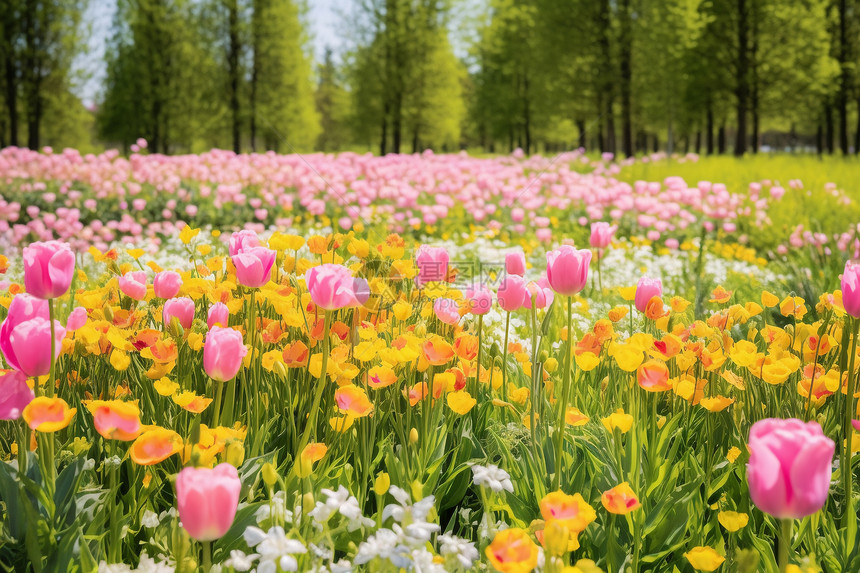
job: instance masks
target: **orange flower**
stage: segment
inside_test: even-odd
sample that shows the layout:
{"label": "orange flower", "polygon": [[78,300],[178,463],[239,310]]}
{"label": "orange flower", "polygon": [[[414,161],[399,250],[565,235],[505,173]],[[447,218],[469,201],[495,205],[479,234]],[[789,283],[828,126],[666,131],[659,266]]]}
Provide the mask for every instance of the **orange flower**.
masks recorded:
{"label": "orange flower", "polygon": [[100,400],[90,401],[86,406],[93,416],[95,429],[104,439],[113,439],[123,441],[130,441],[136,439],[143,430],[139,418],[140,412],[136,403],[117,400],[104,401]]}
{"label": "orange flower", "polygon": [[68,404],[61,398],[50,398],[43,396],[34,398],[24,409],[22,415],[24,419],[32,430],[48,433],[57,431],[67,427],[76,413],[76,408],[69,408]]}
{"label": "orange flower", "polygon": [[323,443],[309,443],[303,450],[300,455],[299,465],[296,471],[297,475],[303,478],[309,476],[313,471],[313,464],[322,459],[327,452],[327,446]]}
{"label": "orange flower", "polygon": [[385,366],[375,366],[368,371],[367,378],[367,383],[371,388],[380,389],[394,384],[397,380],[397,377],[392,368]]}
{"label": "orange flower", "polygon": [[650,299],[646,305],[645,313],[646,317],[652,320],[656,320],[668,315],[670,313],[664,310],[664,305],[662,300],[659,296],[655,296]]}
{"label": "orange flower", "polygon": [[623,482],[602,494],[601,499],[602,504],[607,511],[614,514],[625,515],[640,507],[641,505],[637,497],[627,482]]}
{"label": "orange flower", "polygon": [[138,332],[131,341],[133,345],[138,351],[153,346],[159,339],[161,334],[159,331],[151,329],[145,329]]}
{"label": "orange flower", "polygon": [[475,335],[463,334],[456,338],[454,345],[455,354],[464,360],[471,361],[477,356],[478,344],[478,339]]}
{"label": "orange flower", "polygon": [[363,389],[353,384],[348,384],[338,388],[335,392],[335,401],[339,410],[343,413],[349,414],[354,417],[363,417],[371,414],[374,408]]}
{"label": "orange flower", "polygon": [[628,311],[628,307],[618,306],[610,310],[608,314],[608,317],[611,322],[616,323],[622,320],[626,316]]}
{"label": "orange flower", "polygon": [[167,364],[175,361],[178,357],[178,349],[176,343],[171,340],[157,340],[154,344],[146,348],[141,351],[141,356],[151,359],[160,364]]}
{"label": "orange flower", "polygon": [[720,285],[715,288],[712,293],[709,302],[723,304],[727,302],[731,299],[732,292],[727,290]]}
{"label": "orange flower", "polygon": [[510,528],[498,532],[491,543],[485,550],[485,554],[493,567],[503,573],[527,573],[532,571],[536,568],[538,560],[538,547],[531,539],[526,531],[520,528]]}
{"label": "orange flower", "polygon": [[431,365],[439,366],[447,364],[454,357],[454,350],[450,344],[441,337],[437,335],[431,335],[423,345],[423,351],[426,358]]}
{"label": "orange flower", "polygon": [[162,461],[183,449],[183,439],[174,431],[159,427],[155,427],[141,434],[133,443],[129,451],[131,459],[137,464],[146,466],[153,465]]}
{"label": "orange flower", "polygon": [[577,493],[571,496],[559,490],[546,495],[539,503],[541,513],[545,521],[555,520],[574,532],[581,532],[597,517],[593,508]]}
{"label": "orange flower", "polygon": [[[428,394],[428,385],[424,382],[420,382],[415,384],[407,393],[409,401],[411,406],[414,406],[424,399]],[[403,393],[406,393],[405,389]]]}
{"label": "orange flower", "polygon": [[198,414],[203,412],[211,403],[213,399],[197,395],[190,391],[186,391],[175,395],[172,398],[175,403],[187,411]]}
{"label": "orange flower", "polygon": [[565,419],[567,424],[573,426],[580,426],[585,425],[589,421],[589,417],[583,414],[581,411],[574,407],[569,407],[565,414]]}
{"label": "orange flower", "polygon": [[289,368],[296,368],[305,366],[307,364],[309,353],[308,348],[303,341],[298,340],[286,346],[283,351],[283,355],[284,365]]}
{"label": "orange flower", "polygon": [[639,366],[637,373],[637,377],[640,387],[650,392],[660,392],[672,389],[672,385],[669,382],[669,370],[665,363],[658,360],[650,360]]}

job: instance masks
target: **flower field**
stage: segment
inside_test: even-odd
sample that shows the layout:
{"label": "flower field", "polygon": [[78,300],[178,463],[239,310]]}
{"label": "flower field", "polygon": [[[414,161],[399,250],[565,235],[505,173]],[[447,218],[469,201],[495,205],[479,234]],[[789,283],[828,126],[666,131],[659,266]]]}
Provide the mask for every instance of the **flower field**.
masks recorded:
{"label": "flower field", "polygon": [[237,155],[225,152],[170,157],[138,151],[129,157],[7,148],[0,152],[0,563],[8,571],[310,571],[693,572],[860,571],[855,453],[860,450],[857,338],[860,321],[860,278],[856,168],[842,162],[806,158],[710,159],[656,155],[621,161],[574,152],[553,157],[441,155]]}

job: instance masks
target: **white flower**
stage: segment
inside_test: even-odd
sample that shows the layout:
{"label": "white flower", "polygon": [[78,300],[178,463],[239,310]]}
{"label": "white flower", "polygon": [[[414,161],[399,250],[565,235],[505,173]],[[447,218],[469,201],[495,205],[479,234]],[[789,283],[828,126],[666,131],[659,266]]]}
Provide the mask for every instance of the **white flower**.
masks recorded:
{"label": "white flower", "polygon": [[475,465],[471,467],[473,474],[473,481],[476,485],[485,486],[497,493],[503,490],[513,493],[513,486],[509,475],[506,471],[492,464],[488,466]]}
{"label": "white flower", "polygon": [[412,551],[410,556],[412,561],[412,570],[418,573],[445,573],[445,567],[434,562],[434,555],[425,548],[421,547]]}
{"label": "white flower", "polygon": [[435,503],[435,496],[429,496],[413,504],[410,503],[410,496],[406,491],[396,486],[391,486],[389,492],[400,504],[390,504],[383,509],[382,516],[383,521],[392,518],[397,522],[403,525],[403,531],[406,538],[405,541],[411,544],[419,544],[426,543],[434,533],[438,532],[440,528],[437,524],[427,523],[427,518]]}
{"label": "white flower", "polygon": [[146,510],[143,515],[141,520],[141,524],[147,528],[153,528],[157,527],[160,522],[158,514],[150,510]]}
{"label": "white flower", "polygon": [[409,550],[401,541],[401,535],[391,529],[384,528],[379,530],[365,541],[361,543],[355,556],[354,563],[358,565],[362,565],[368,563],[376,558],[385,559],[391,562],[397,567],[405,568],[409,566],[410,560],[403,555],[408,554]]}
{"label": "white flower", "polygon": [[363,516],[362,511],[355,496],[350,495],[349,491],[342,484],[337,491],[323,489],[321,493],[327,497],[325,502],[317,502],[315,508],[308,513],[314,520],[314,525],[321,529],[324,524],[328,522],[335,513],[339,513],[348,520],[347,527],[349,531],[354,531],[362,527],[369,527],[374,525],[374,521]]}
{"label": "white flower", "polygon": [[270,520],[276,523],[292,523],[293,519],[293,513],[286,508],[286,492],[280,491],[273,496],[268,504],[262,505],[255,514],[256,521],[258,525]]}
{"label": "white flower", "polygon": [[246,529],[243,535],[247,544],[252,547],[258,552],[260,561],[258,568],[258,573],[276,573],[279,566],[281,571],[296,571],[298,567],[297,559],[292,555],[306,553],[307,549],[300,541],[288,538],[282,527],[278,526],[271,528],[268,532],[264,532],[258,528],[251,526]]}
{"label": "white flower", "polygon": [[247,555],[243,552],[239,550],[232,550],[228,559],[224,563],[225,566],[230,567],[238,571],[247,571],[251,569],[259,556],[256,554],[251,554]]}
{"label": "white flower", "polygon": [[455,558],[464,569],[469,569],[479,556],[479,552],[476,548],[474,543],[450,534],[444,534],[437,537],[440,544],[440,554],[447,558]]}

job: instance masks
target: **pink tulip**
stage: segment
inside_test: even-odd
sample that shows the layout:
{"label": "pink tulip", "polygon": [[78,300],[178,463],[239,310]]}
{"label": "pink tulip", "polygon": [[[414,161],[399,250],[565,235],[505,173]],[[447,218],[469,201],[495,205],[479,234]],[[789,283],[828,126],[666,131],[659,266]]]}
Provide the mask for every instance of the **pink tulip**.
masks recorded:
{"label": "pink tulip", "polygon": [[163,321],[165,325],[171,324],[173,318],[177,319],[179,323],[184,329],[188,329],[192,326],[195,314],[195,304],[192,299],[185,297],[173,298],[166,301],[163,310]]}
{"label": "pink tulip", "polygon": [[251,249],[263,246],[263,244],[255,232],[248,230],[241,230],[232,234],[229,240],[229,245],[228,250],[231,257]]}
{"label": "pink tulip", "polygon": [[491,292],[484,284],[475,284],[465,290],[465,296],[469,303],[469,313],[475,315],[483,315],[488,313],[492,307],[493,297]]}
{"label": "pink tulip", "polygon": [[449,256],[446,250],[440,247],[432,247],[428,245],[421,245],[416,254],[416,265],[418,268],[418,274],[415,279],[416,285],[420,288],[426,284],[432,282],[442,282],[446,280],[448,271],[449,261]]}
{"label": "pink tulip", "polygon": [[142,300],[146,297],[147,289],[147,277],[145,271],[128,272],[118,278],[119,287],[122,292],[134,300]]}
{"label": "pink tulip", "polygon": [[639,279],[636,289],[634,303],[637,310],[644,313],[649,301],[656,296],[662,296],[662,283],[660,279],[652,279],[644,276]]}
{"label": "pink tulip", "polygon": [[841,285],[843,305],[846,312],[854,318],[860,317],[860,262],[854,260],[850,260],[846,262],[842,276]]}
{"label": "pink tulip", "polygon": [[229,318],[229,309],[224,303],[218,302],[209,307],[207,319],[207,325],[210,330],[213,326],[218,325],[224,327],[228,326]]}
{"label": "pink tulip", "polygon": [[547,308],[551,305],[554,299],[554,293],[546,278],[543,277],[537,281],[530,281],[526,286],[527,293],[524,302],[524,306],[527,310],[532,308],[532,302],[534,299],[534,307],[537,309]]}
{"label": "pink tulip", "polygon": [[187,467],[180,471],[176,478],[176,497],[179,516],[182,526],[193,539],[200,541],[213,541],[225,535],[233,523],[237,511],[241,484],[236,468],[229,464],[223,462],[212,469],[204,468]]}
{"label": "pink tulip", "polygon": [[155,275],[153,283],[154,292],[155,296],[164,299],[169,299],[174,297],[178,294],[182,284],[182,280],[180,274],[174,271],[162,271]]}
{"label": "pink tulip", "polygon": [[19,418],[23,410],[35,397],[34,391],[26,384],[27,377],[22,373],[15,370],[0,373],[0,420],[15,420]]}
{"label": "pink tulip", "polygon": [[274,264],[276,256],[276,251],[263,247],[253,247],[249,248],[245,248],[231,257],[236,269],[236,274],[238,282],[244,286],[254,288],[258,288],[263,286],[270,281],[271,275],[271,270]]}
{"label": "pink tulip", "polygon": [[514,275],[522,277],[525,273],[526,267],[526,263],[524,253],[518,251],[506,253],[505,262],[506,275]]}
{"label": "pink tulip", "polygon": [[324,264],[308,269],[305,274],[305,279],[308,290],[315,305],[326,310],[334,310],[357,305],[365,303],[369,295],[369,289],[365,280],[354,278],[349,269],[341,265],[335,264]]}
{"label": "pink tulip", "polygon": [[23,249],[24,277],[25,288],[28,293],[38,298],[45,299],[52,299],[63,295],[68,291],[74,274],[75,258],[68,244],[55,240],[44,242],[35,242]]}
{"label": "pink tulip", "polygon": [[823,507],[826,501],[832,472],[831,464],[835,448],[834,442],[823,434],[821,427],[815,422],[804,423],[796,419],[777,419],[771,418],[756,422],[751,428],[749,440],[750,459],[747,468],[750,496],[759,509],[780,519],[801,518],[814,513]]}
{"label": "pink tulip", "polygon": [[569,296],[576,294],[584,288],[587,282],[589,265],[593,253],[588,249],[578,250],[569,245],[561,245],[558,249],[547,253],[547,280],[552,289],[559,294]]}
{"label": "pink tulip", "polygon": [[[0,349],[9,365],[30,377],[47,375],[50,371],[51,355],[51,328],[48,316],[48,306],[47,302],[27,294],[19,294],[11,302],[7,317],[0,328]],[[65,335],[65,330],[59,322],[54,320],[55,336],[54,340],[55,360],[62,350],[62,341]]]}
{"label": "pink tulip", "polygon": [[500,307],[507,312],[512,312],[518,310],[524,306],[527,298],[529,298],[530,294],[526,287],[525,281],[521,276],[513,275],[507,275],[501,282],[498,288],[497,295],[497,299]]}
{"label": "pink tulip", "polygon": [[248,351],[243,342],[242,334],[234,329],[213,326],[207,334],[204,346],[204,355],[203,359],[204,369],[209,377],[220,382],[230,381],[237,374]]}
{"label": "pink tulip", "polygon": [[454,325],[458,323],[460,319],[459,306],[455,300],[447,298],[439,298],[435,300],[433,307],[437,318],[445,324]]}
{"label": "pink tulip", "polygon": [[604,222],[595,222],[591,224],[591,232],[589,242],[593,248],[602,249],[609,247],[617,229],[617,226]]}
{"label": "pink tulip", "polygon": [[67,321],[66,328],[69,331],[73,332],[79,329],[85,325],[88,317],[86,309],[83,307],[77,306],[70,314]]}

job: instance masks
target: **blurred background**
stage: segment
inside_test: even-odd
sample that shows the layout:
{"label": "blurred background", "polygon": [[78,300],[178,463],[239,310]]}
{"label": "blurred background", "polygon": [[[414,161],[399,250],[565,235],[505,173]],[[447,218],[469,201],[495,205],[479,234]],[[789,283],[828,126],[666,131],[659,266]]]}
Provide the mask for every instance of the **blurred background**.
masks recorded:
{"label": "blurred background", "polygon": [[220,148],[241,152],[354,151],[381,153],[442,152],[507,153],[515,149],[547,153],[576,148],[628,156],[660,150],[680,153],[737,154],[783,151],[853,154],[860,150],[860,33],[860,18],[854,0],[0,0],[0,146],[73,147],[90,152],[113,147],[125,151],[143,137],[150,152],[176,154]]}

